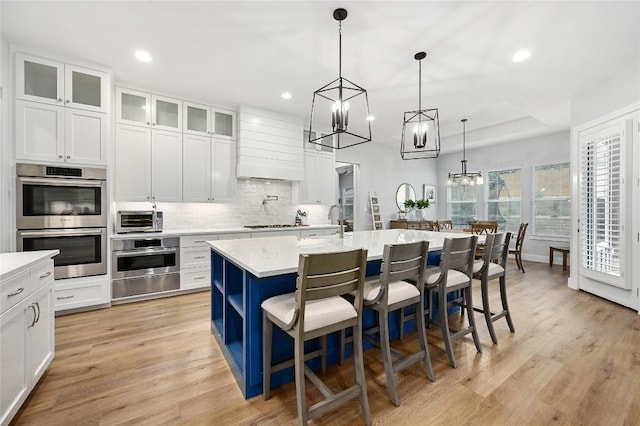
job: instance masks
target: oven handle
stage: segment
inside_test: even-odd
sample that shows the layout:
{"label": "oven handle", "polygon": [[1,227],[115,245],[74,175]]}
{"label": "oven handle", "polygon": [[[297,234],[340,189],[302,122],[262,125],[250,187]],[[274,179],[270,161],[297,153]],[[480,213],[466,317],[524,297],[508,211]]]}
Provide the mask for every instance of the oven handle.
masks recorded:
{"label": "oven handle", "polygon": [[50,186],[81,186],[100,187],[103,185],[104,181],[95,180],[77,179],[46,178],[42,178],[20,177],[19,180],[21,183],[42,184]]}
{"label": "oven handle", "polygon": [[101,228],[97,228],[97,230],[72,230],[63,231],[53,230],[31,231],[19,231],[20,236],[25,237],[55,236],[76,236],[97,235],[101,235],[103,232]]}
{"label": "oven handle", "polygon": [[142,256],[158,254],[163,253],[170,253],[174,252],[177,253],[177,248],[151,248],[147,250],[142,250],[120,251],[115,251],[114,254],[117,258],[121,257],[130,256]]}

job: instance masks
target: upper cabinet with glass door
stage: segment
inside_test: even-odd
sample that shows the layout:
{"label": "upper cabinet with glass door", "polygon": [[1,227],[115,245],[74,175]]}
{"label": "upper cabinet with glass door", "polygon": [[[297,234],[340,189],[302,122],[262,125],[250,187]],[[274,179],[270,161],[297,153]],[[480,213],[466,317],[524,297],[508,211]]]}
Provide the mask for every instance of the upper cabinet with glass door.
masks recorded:
{"label": "upper cabinet with glass door", "polygon": [[110,78],[108,73],[38,57],[16,53],[16,98],[26,100],[99,112],[107,113],[109,106],[108,98],[109,96]]}
{"label": "upper cabinet with glass door", "polygon": [[182,101],[177,99],[161,96],[126,88],[116,87],[116,121],[121,124],[137,125],[157,129],[182,132]]}
{"label": "upper cabinet with glass door", "polygon": [[236,115],[233,111],[218,108],[200,104],[183,102],[183,133],[206,136],[215,136],[219,138],[231,140],[235,139]]}

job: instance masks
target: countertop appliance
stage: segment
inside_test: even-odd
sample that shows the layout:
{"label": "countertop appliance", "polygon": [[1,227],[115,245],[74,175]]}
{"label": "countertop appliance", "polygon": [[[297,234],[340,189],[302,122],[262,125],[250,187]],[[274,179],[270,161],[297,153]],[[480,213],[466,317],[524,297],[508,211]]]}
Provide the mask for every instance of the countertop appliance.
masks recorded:
{"label": "countertop appliance", "polygon": [[180,285],[179,237],[153,237],[149,238],[112,240],[112,299],[116,300],[128,297],[179,289]]}
{"label": "countertop appliance", "polygon": [[127,211],[121,210],[117,212],[116,223],[116,232],[119,233],[155,232],[162,232],[163,228],[163,213],[160,211],[151,210],[145,211]]}
{"label": "countertop appliance", "polygon": [[24,251],[58,249],[61,253],[54,258],[54,279],[71,278],[107,274],[107,209],[106,170],[102,168],[87,168],[65,167],[17,163],[16,198],[17,250]]}

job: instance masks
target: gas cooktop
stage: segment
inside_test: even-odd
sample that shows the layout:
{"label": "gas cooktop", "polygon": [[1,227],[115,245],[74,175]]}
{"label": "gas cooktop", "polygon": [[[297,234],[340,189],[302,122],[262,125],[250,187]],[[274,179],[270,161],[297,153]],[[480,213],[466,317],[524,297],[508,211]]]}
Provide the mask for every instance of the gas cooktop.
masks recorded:
{"label": "gas cooktop", "polygon": [[274,224],[272,225],[245,225],[244,228],[254,229],[275,228],[286,228],[293,227],[296,225],[286,224]]}

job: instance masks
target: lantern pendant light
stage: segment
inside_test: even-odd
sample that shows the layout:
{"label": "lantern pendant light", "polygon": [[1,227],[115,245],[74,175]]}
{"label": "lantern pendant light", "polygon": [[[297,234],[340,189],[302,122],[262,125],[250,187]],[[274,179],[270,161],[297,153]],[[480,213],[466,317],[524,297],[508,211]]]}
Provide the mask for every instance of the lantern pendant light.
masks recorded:
{"label": "lantern pendant light", "polygon": [[371,141],[371,129],[370,122],[372,118],[369,112],[368,98],[366,90],[342,76],[342,22],[347,18],[347,11],[341,7],[333,11],[333,18],[339,22],[339,46],[338,50],[339,66],[339,74],[338,78],[324,86],[314,92],[311,113],[307,142],[313,144],[320,145],[322,150],[341,149]]}
{"label": "lantern pendant light", "polygon": [[[421,98],[421,87],[422,83],[421,78],[421,62],[428,55],[424,52],[419,52],[414,55],[419,64],[419,103],[417,111],[408,111],[404,113],[404,117],[401,144],[401,156],[403,160],[438,158],[440,151],[440,142],[438,108],[422,109]],[[410,136],[411,131],[413,136],[411,142],[407,140]]]}

